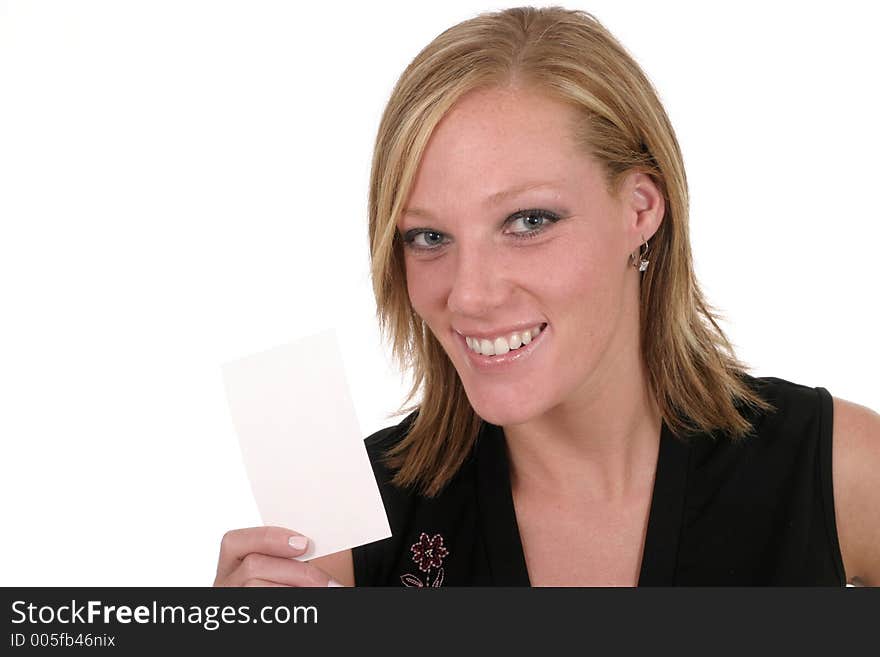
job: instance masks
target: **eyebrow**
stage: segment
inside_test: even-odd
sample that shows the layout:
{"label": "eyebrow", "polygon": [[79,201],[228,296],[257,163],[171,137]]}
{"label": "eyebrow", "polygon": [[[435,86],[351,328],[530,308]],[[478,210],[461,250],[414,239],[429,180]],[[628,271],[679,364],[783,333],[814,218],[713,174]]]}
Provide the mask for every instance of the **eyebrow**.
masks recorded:
{"label": "eyebrow", "polygon": [[[552,187],[560,184],[554,181],[538,181],[524,183],[507,189],[496,192],[490,195],[484,200],[483,205],[486,206],[495,205],[507,199],[531,190],[544,187]],[[427,210],[416,207],[409,207],[403,209],[403,214],[407,214],[415,216],[421,216],[427,218],[431,218],[434,216]]]}

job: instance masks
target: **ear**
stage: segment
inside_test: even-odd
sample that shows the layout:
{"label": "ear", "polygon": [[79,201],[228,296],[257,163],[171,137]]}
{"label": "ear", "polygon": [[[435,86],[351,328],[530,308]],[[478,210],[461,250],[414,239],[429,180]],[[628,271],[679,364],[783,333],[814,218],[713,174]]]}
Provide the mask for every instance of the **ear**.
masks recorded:
{"label": "ear", "polygon": [[642,237],[649,241],[658,229],[663,219],[665,212],[665,201],[661,191],[652,178],[643,172],[633,171],[628,174],[621,188],[621,196],[626,224],[625,228],[629,235],[630,252],[636,251],[643,243]]}

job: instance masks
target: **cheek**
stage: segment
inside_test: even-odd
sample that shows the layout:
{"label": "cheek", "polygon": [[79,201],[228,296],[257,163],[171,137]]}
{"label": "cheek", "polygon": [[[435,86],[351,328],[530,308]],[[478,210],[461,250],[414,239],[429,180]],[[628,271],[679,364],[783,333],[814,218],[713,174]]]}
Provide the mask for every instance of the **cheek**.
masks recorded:
{"label": "cheek", "polygon": [[424,262],[412,262],[407,259],[406,268],[407,289],[411,305],[417,314],[426,319],[431,315],[432,309],[436,308],[438,303],[442,303],[443,295],[443,277],[436,268],[426,267]]}
{"label": "cheek", "polygon": [[572,240],[559,240],[543,256],[543,262],[540,268],[543,286],[551,297],[572,301],[578,307],[595,303],[602,292],[610,283],[613,271],[609,256],[610,249],[597,241],[586,239],[574,239]]}
{"label": "cheek", "polygon": [[579,241],[577,247],[561,250],[548,259],[542,282],[542,297],[547,302],[548,312],[556,314],[557,329],[565,340],[587,341],[591,343],[604,341],[616,322],[616,316],[619,310],[623,279],[620,272],[626,271],[615,261],[611,249],[593,242]]}

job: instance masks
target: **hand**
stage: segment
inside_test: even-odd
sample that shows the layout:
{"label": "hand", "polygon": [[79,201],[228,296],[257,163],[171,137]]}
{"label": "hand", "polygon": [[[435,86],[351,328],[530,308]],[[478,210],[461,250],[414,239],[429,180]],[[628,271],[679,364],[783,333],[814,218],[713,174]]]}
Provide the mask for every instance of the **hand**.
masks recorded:
{"label": "hand", "polygon": [[[285,586],[312,587],[342,586],[326,573],[308,562],[302,562],[292,558],[304,554],[308,545],[308,539],[295,532],[276,525],[229,530],[222,538],[216,577],[213,586],[218,587],[242,586],[247,587]],[[302,544],[294,546],[298,539]]]}

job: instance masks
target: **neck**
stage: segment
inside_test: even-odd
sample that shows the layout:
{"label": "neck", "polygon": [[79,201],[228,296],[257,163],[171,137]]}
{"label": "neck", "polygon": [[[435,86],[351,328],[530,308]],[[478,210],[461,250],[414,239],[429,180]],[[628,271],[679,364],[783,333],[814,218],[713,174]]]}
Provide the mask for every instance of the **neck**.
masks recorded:
{"label": "neck", "polygon": [[576,495],[580,498],[607,502],[624,500],[651,493],[659,449],[661,414],[650,392],[640,354],[637,331],[627,331],[622,342],[631,342],[609,351],[617,356],[605,359],[592,376],[565,402],[528,422],[503,427],[506,440],[511,473],[511,483],[514,490],[555,497]]}

